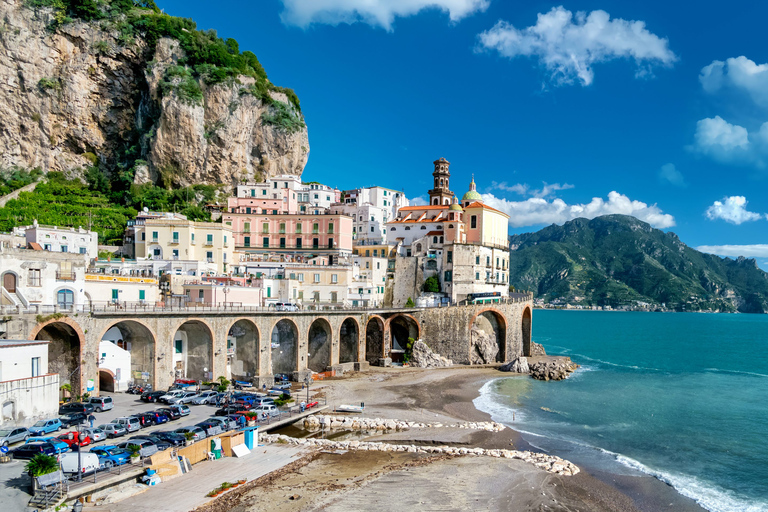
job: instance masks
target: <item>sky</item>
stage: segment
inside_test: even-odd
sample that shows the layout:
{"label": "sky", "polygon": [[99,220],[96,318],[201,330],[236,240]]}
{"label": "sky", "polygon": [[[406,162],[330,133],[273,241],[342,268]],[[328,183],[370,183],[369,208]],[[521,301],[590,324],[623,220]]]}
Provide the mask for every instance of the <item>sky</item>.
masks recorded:
{"label": "sky", "polygon": [[615,213],[631,214],[660,229],[675,231],[686,244],[718,255],[755,257],[762,268],[768,269],[768,51],[763,32],[768,2],[658,1],[631,2],[611,0],[561,2],[492,0],[272,0],[232,1],[158,0],[158,5],[170,14],[194,19],[200,29],[215,29],[220,37],[232,37],[257,55],[274,84],[296,90],[309,131],[310,155],[303,177],[343,189],[376,185],[402,190],[416,203],[426,200],[434,160],[444,157],[451,162],[451,189],[461,198],[473,176],[486,203],[510,214],[510,233],[528,232],[576,218]]}

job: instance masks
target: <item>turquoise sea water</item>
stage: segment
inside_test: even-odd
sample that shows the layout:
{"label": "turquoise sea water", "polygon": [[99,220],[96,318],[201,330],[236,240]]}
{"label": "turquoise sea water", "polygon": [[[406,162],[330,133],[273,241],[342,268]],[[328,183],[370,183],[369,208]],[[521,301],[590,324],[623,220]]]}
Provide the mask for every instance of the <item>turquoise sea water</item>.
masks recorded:
{"label": "turquoise sea water", "polygon": [[541,382],[525,377],[500,378],[485,385],[475,405],[523,433],[531,444],[582,464],[616,473],[632,474],[637,471],[657,476],[710,511],[768,512],[768,315],[671,313],[548,311],[536,310],[533,316],[533,340],[543,344],[548,354],[569,356],[583,367],[563,382]]}

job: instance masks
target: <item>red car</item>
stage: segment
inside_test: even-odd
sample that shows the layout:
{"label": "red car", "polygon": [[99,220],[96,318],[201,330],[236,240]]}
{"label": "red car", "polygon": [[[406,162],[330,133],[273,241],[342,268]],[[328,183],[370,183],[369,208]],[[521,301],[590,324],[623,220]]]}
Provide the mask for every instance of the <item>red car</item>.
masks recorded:
{"label": "red car", "polygon": [[79,445],[81,448],[92,443],[91,438],[87,435],[81,436],[78,432],[74,431],[72,432],[68,432],[60,435],[57,438],[68,445],[71,450],[74,445]]}

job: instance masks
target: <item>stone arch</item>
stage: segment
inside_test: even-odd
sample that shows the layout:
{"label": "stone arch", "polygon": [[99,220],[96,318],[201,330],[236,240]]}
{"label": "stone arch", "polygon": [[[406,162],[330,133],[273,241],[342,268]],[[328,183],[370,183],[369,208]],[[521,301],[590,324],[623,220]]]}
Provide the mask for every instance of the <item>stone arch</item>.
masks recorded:
{"label": "stone arch", "polygon": [[50,374],[59,373],[59,385],[67,383],[71,385],[73,394],[83,394],[84,384],[82,377],[82,373],[84,362],[85,334],[77,323],[68,317],[63,317],[56,319],[51,319],[34,327],[30,335],[31,339],[49,341],[48,350],[48,370]]}
{"label": "stone arch", "polygon": [[[151,384],[156,390],[158,385],[157,372],[157,357],[164,357],[165,353],[158,354],[157,345],[157,337],[152,329],[140,320],[126,319],[112,323],[99,334],[99,345],[103,342],[111,342],[119,349],[114,351],[113,358],[109,357],[103,361],[99,357],[100,365],[99,370],[105,369],[111,372],[114,380],[115,391],[120,391],[120,383],[124,381],[132,381],[137,384]],[[129,368],[121,368],[120,378],[115,380],[116,370],[121,361],[120,351],[129,352],[130,364]],[[119,335],[116,340],[115,329]],[[106,353],[100,349],[99,354]],[[137,378],[140,373],[143,377]]]}
{"label": "stone arch", "polygon": [[110,369],[99,368],[99,387],[98,385],[99,392],[115,392],[116,388],[115,383],[115,375]]}
{"label": "stone arch", "polygon": [[174,330],[172,353],[174,377],[204,381],[212,380],[218,377],[213,372],[214,331],[208,323],[201,319],[191,319],[183,322]]}
{"label": "stone arch", "polygon": [[359,324],[354,318],[348,317],[342,323],[340,327],[339,336],[340,343],[339,348],[339,363],[349,363],[358,361],[359,355]]}
{"label": "stone arch", "polygon": [[525,307],[522,317],[522,352],[524,356],[528,357],[532,356],[532,313],[530,307]]}
{"label": "stone arch", "polygon": [[507,322],[502,313],[493,308],[486,308],[477,312],[470,323],[470,364],[491,364],[497,362],[504,362],[507,357],[506,339],[507,335]]}
{"label": "stone arch", "polygon": [[390,356],[393,362],[403,362],[404,355],[407,347],[408,339],[418,340],[420,336],[420,326],[418,322],[412,315],[404,314],[400,314],[388,319],[390,338]]}
{"label": "stone arch", "polygon": [[366,326],[366,360],[371,364],[377,364],[379,359],[384,357],[384,342],[383,344],[385,322],[380,316],[371,316],[368,320]]}
{"label": "stone arch", "polygon": [[324,372],[331,363],[332,333],[333,331],[330,324],[326,318],[321,317],[314,320],[310,326],[307,337],[308,341],[308,368],[316,372]]}
{"label": "stone arch", "polygon": [[[231,358],[231,374],[233,380],[250,381],[259,374],[260,344],[260,333],[257,326],[252,320],[244,318],[239,318],[229,327],[227,338],[228,358]],[[233,351],[231,345],[233,345]]]}
{"label": "stone arch", "polygon": [[437,205],[439,204],[439,200],[438,198],[434,198],[433,203],[433,205]]}
{"label": "stone arch", "polygon": [[287,318],[283,318],[275,322],[271,330],[271,365],[273,374],[291,374],[298,369],[298,354],[299,332],[298,328],[295,322]]}

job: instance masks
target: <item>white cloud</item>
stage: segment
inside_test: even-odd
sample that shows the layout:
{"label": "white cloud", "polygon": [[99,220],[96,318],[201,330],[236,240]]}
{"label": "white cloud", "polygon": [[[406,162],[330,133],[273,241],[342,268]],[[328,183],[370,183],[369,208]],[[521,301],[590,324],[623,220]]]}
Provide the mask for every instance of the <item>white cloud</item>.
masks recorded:
{"label": "white cloud", "polygon": [[764,218],[768,218],[768,216],[748,211],[746,208],[748,202],[744,196],[731,196],[723,199],[723,201],[715,201],[706,211],[707,219],[714,220],[720,219],[732,224],[739,225],[745,222],[754,221]]}
{"label": "white cloud", "polygon": [[737,257],[742,256],[750,258],[755,257],[768,257],[768,244],[756,244],[752,245],[704,245],[696,247],[696,250],[701,252],[723,256]]}
{"label": "white cloud", "polygon": [[590,218],[611,214],[620,214],[631,215],[660,229],[672,227],[676,224],[673,215],[666,214],[655,204],[651,205],[638,201],[629,199],[626,195],[613,191],[608,194],[608,201],[595,196],[588,204],[569,204],[558,198],[549,201],[543,198],[534,197],[518,202],[496,197],[492,194],[482,194],[485,203],[510,215],[509,224],[513,227],[517,227],[547,224],[560,224],[579,217]]}
{"label": "white cloud", "polygon": [[558,184],[560,183],[549,184],[544,181],[541,189],[532,189],[528,184],[521,184],[509,185],[505,182],[500,183],[492,182],[491,189],[496,189],[508,192],[513,192],[523,196],[528,196],[541,198],[551,196],[556,191],[565,190],[574,188],[574,185],[565,183],[566,184]]}
{"label": "white cloud", "polygon": [[667,163],[662,166],[659,171],[659,179],[664,182],[667,182],[673,185],[680,187],[686,187],[687,185],[683,176],[681,172],[676,169],[675,165],[671,163]]}
{"label": "white cloud", "polygon": [[520,56],[538,58],[550,73],[553,81],[560,85],[573,83],[576,79],[583,85],[590,85],[594,79],[593,64],[620,58],[633,58],[638,66],[637,78],[652,75],[650,66],[654,64],[671,65],[678,59],[669,48],[667,39],[659,37],[647,30],[643,21],[627,21],[619,18],[611,19],[609,14],[603,10],[573,13],[560,6],[552,8],[546,15],[539,13],[536,25],[517,30],[512,24],[501,20],[493,27],[479,35],[480,48],[498,51],[502,56],[513,58]]}
{"label": "white cloud", "polygon": [[729,58],[725,62],[716,60],[702,69],[699,78],[703,88],[707,92],[713,94],[725,89],[732,89],[739,92],[746,92],[754,103],[763,107],[768,107],[768,64],[757,64],[744,56]]}
{"label": "white cloud", "polygon": [[423,196],[418,196],[411,199],[409,199],[409,205],[412,206],[421,206],[428,205],[429,203],[427,199]]}
{"label": "white cloud", "polygon": [[283,0],[284,10],[281,14],[281,18],[284,23],[305,28],[314,23],[337,25],[336,24],[361,22],[380,27],[390,31],[396,17],[405,17],[414,15],[425,9],[434,8],[448,13],[451,21],[456,22],[469,15],[486,10],[490,0]]}

